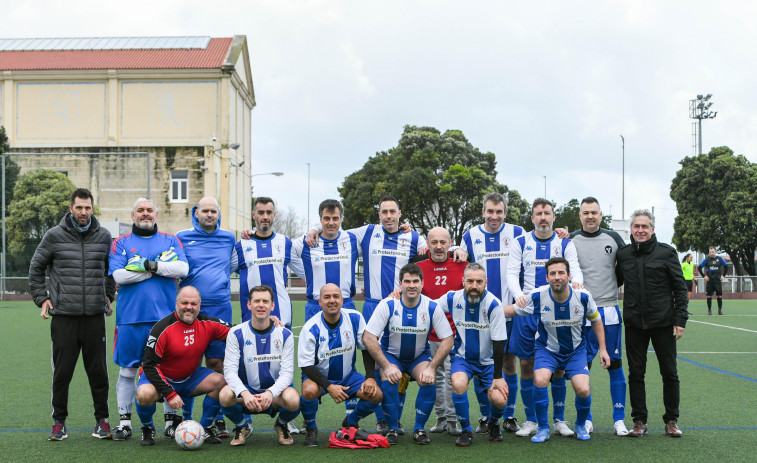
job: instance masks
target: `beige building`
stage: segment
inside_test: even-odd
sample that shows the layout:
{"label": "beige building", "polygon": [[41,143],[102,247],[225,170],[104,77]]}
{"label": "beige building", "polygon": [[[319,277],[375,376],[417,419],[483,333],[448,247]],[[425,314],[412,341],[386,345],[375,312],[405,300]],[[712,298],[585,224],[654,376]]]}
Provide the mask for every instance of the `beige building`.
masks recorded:
{"label": "beige building", "polygon": [[65,172],[77,186],[91,188],[100,209],[100,220],[129,222],[132,204],[137,197],[149,195],[156,203],[160,212],[158,222],[161,230],[172,233],[189,227],[191,209],[203,195],[215,196],[220,201],[223,227],[237,233],[251,224],[251,114],[255,101],[246,36],[231,38],[177,37],[60,38],[54,39],[0,39],[0,124],[6,128],[14,160],[26,171],[41,167]]}

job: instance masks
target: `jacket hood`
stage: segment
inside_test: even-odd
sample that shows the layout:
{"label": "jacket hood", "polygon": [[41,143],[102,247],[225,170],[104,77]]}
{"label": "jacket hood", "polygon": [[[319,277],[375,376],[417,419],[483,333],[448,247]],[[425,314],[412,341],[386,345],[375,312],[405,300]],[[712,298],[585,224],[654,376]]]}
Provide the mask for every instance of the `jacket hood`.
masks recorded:
{"label": "jacket hood", "polygon": [[[192,208],[191,213],[192,223],[193,227],[196,231],[208,234],[200,224],[195,214],[198,207],[196,205]],[[219,230],[221,227],[221,215],[219,210],[219,219],[216,226],[215,230]]]}

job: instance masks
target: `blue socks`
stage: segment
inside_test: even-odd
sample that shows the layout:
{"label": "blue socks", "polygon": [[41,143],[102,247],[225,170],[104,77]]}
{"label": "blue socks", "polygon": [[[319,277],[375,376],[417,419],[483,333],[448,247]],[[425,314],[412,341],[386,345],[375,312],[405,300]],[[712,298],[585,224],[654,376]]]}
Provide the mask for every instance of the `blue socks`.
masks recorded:
{"label": "blue socks", "polygon": [[357,425],[361,419],[369,415],[379,408],[379,404],[364,400],[360,399],[357,403],[355,408],[353,412],[347,415],[347,422],[351,424]]}
{"label": "blue socks", "polygon": [[461,425],[463,431],[467,430],[472,432],[472,428],[470,424],[469,411],[469,404],[467,392],[460,394],[455,394],[453,391],[452,397],[457,417]]}
{"label": "blue socks", "polygon": [[487,388],[481,384],[481,382],[478,377],[474,377],[474,391],[478,401],[480,410],[481,416],[485,417],[489,417],[491,413],[491,406],[488,397],[487,392]]}
{"label": "blue socks", "polygon": [[533,398],[536,416],[539,429],[549,428],[548,414],[549,396],[547,387],[533,387]]}
{"label": "blue socks", "polygon": [[513,375],[504,375],[504,378],[508,386],[509,392],[508,398],[506,404],[506,408],[504,412],[504,416],[508,417],[514,417],[517,399],[518,389],[518,378],[517,374]]}
{"label": "blue socks", "polygon": [[575,404],[577,413],[576,424],[583,426],[588,417],[591,406],[591,394],[587,398],[582,398],[578,396],[575,397]]}
{"label": "blue socks", "polygon": [[221,409],[224,415],[230,419],[234,423],[235,427],[239,427],[246,421],[242,412],[243,409],[241,404],[236,404],[229,407],[222,407]]}
{"label": "blue socks", "polygon": [[620,368],[609,370],[610,380],[610,387],[611,397],[613,404],[613,421],[623,420],[625,417],[626,391],[626,384],[623,367]]}
{"label": "blue socks", "polygon": [[306,428],[313,428],[317,427],[316,418],[318,407],[318,399],[308,400],[301,396],[301,410]]}
{"label": "blue socks", "polygon": [[[192,420],[193,411],[194,405],[194,397],[192,397],[187,399],[182,407],[182,411],[183,419],[186,420]],[[222,417],[224,416],[220,415],[222,419]]]}
{"label": "blue socks", "polygon": [[387,380],[381,381],[381,387],[383,394],[383,411],[390,430],[398,430],[398,417],[399,401],[400,401],[398,389],[398,384],[392,384]]}
{"label": "blue socks", "polygon": [[520,383],[521,397],[523,403],[527,421],[537,422],[536,412],[534,408],[534,395],[533,397],[534,385],[533,378],[529,379],[525,379],[521,377]]}
{"label": "blue socks", "polygon": [[220,409],[220,403],[218,399],[214,399],[206,395],[203,401],[202,417],[199,423],[205,428],[212,425],[215,417],[218,413]]}
{"label": "blue socks", "polygon": [[144,407],[135,402],[135,407],[143,427],[144,426],[154,427],[153,420],[153,416],[156,410],[156,403],[148,407]]}
{"label": "blue socks", "polygon": [[564,421],[565,417],[566,386],[566,380],[564,376],[561,378],[552,378],[551,383],[551,388],[553,404],[553,421]]}
{"label": "blue socks", "polygon": [[416,406],[416,413],[414,430],[423,430],[428,419],[432,411],[436,396],[436,384],[431,384],[429,385],[419,386],[419,389],[415,404]]}

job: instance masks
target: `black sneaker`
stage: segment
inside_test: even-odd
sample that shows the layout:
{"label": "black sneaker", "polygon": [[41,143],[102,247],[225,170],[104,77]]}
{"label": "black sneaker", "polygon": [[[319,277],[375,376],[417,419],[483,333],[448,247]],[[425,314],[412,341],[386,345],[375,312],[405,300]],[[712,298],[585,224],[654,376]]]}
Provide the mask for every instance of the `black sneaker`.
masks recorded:
{"label": "black sneaker", "polygon": [[142,432],[141,445],[146,446],[150,446],[155,445],[155,427],[147,426],[142,427]]}
{"label": "black sneaker", "polygon": [[413,439],[416,444],[421,445],[426,445],[430,443],[430,439],[425,431],[426,430],[415,430],[413,434]]}
{"label": "black sneaker", "polygon": [[386,435],[389,430],[388,425],[386,421],[382,420],[383,421],[378,421],[376,425],[376,432],[379,434],[386,436]]}
{"label": "black sneaker", "polygon": [[475,433],[480,434],[484,434],[488,433],[488,418],[484,417],[480,417],[478,421],[479,424],[475,430]]}
{"label": "black sneaker", "polygon": [[130,426],[118,426],[112,433],[112,440],[117,441],[123,441],[128,439],[132,437],[132,430]]}
{"label": "black sneaker", "polygon": [[305,440],[304,445],[307,447],[318,447],[318,432],[316,426],[311,428],[305,428]]}
{"label": "black sneaker", "polygon": [[501,432],[499,423],[494,420],[489,420],[488,424],[489,442],[503,442],[503,437]]}
{"label": "black sneaker", "polygon": [[398,443],[398,431],[396,430],[391,430],[387,432],[386,437],[387,440],[390,445],[397,445]]}
{"label": "black sneaker", "polygon": [[405,431],[401,423],[398,420],[398,435],[405,435]]}
{"label": "black sneaker", "polygon": [[218,438],[229,438],[230,434],[228,430],[227,429],[226,424],[224,419],[218,419],[216,420],[215,421],[215,426],[216,434]]}
{"label": "black sneaker", "polygon": [[173,439],[175,435],[175,431],[177,427],[181,424],[182,420],[181,416],[173,415],[168,415],[168,421],[165,421],[167,425],[164,432],[164,436],[167,438]]}
{"label": "black sneaker", "polygon": [[104,418],[98,421],[95,426],[93,431],[92,436],[101,439],[110,439],[112,436],[111,429],[108,420]]}
{"label": "black sneaker", "polygon": [[53,425],[52,430],[48,438],[49,441],[60,441],[65,439],[68,437],[66,428],[64,423],[56,420]]}
{"label": "black sneaker", "polygon": [[520,430],[520,426],[518,426],[517,421],[518,420],[513,417],[512,417],[505,419],[503,422],[503,427],[506,432],[514,433]]}
{"label": "black sneaker", "polygon": [[456,440],[455,445],[459,447],[466,447],[471,445],[472,441],[473,433],[469,430],[463,430]]}
{"label": "black sneaker", "polygon": [[204,443],[209,444],[219,444],[223,442],[217,437],[214,427],[212,425],[205,428],[205,438]]}
{"label": "black sneaker", "polygon": [[359,429],[359,427],[357,424],[353,424],[349,423],[348,419],[346,416],[341,423],[341,428],[347,428],[347,429],[351,428],[355,428]]}

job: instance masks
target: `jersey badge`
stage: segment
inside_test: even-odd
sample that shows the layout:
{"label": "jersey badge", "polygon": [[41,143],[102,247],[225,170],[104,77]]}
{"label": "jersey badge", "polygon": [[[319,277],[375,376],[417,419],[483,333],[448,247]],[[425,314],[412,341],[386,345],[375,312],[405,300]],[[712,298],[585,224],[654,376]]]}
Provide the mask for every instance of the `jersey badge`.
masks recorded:
{"label": "jersey badge", "polygon": [[276,350],[280,349],[281,341],[277,339],[277,340],[274,341],[273,346]]}
{"label": "jersey badge", "polygon": [[553,253],[556,255],[559,255],[559,247],[557,246],[556,245],[553,249]]}
{"label": "jersey badge", "polygon": [[347,250],[347,244],[346,242],[342,242],[340,245],[342,249],[342,251],[346,252]]}
{"label": "jersey badge", "polygon": [[157,340],[156,337],[152,336],[149,336],[147,342],[147,347],[154,348],[155,345]]}
{"label": "jersey badge", "polygon": [[372,252],[373,255],[376,255],[378,253],[377,249],[373,249]]}
{"label": "jersey badge", "polygon": [[277,252],[281,252],[281,247],[278,243],[275,247],[276,251]]}
{"label": "jersey badge", "polygon": [[503,238],[503,242],[505,246],[509,246],[509,238],[505,237]]}
{"label": "jersey badge", "polygon": [[406,246],[407,242],[407,239],[403,238],[402,237],[399,241],[400,246]]}
{"label": "jersey badge", "polygon": [[420,316],[422,323],[424,323],[426,322],[426,315],[425,313],[421,313],[421,318]]}
{"label": "jersey badge", "polygon": [[131,248],[130,252],[136,252],[136,249],[135,248]]}
{"label": "jersey badge", "polygon": [[605,251],[608,255],[612,254],[612,246],[608,245],[606,246],[605,247]]}
{"label": "jersey badge", "polygon": [[192,245],[196,243],[196,242],[197,241],[193,240],[188,243],[186,244],[188,245]]}
{"label": "jersey badge", "polygon": [[349,331],[345,331],[343,334],[344,339],[347,341],[351,340],[350,339],[350,335]]}
{"label": "jersey badge", "polygon": [[573,310],[574,314],[578,314],[579,312],[579,306],[577,305],[575,306],[574,306]]}

